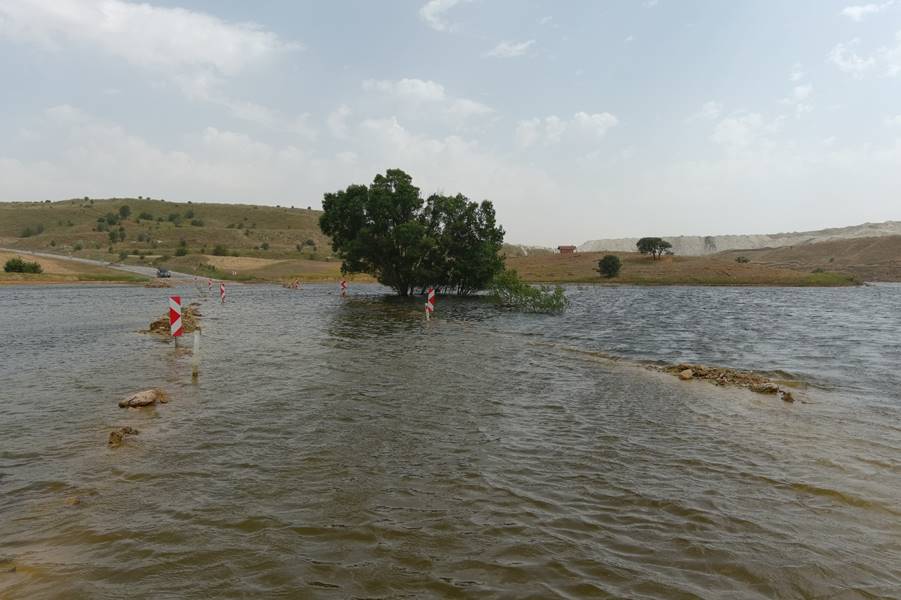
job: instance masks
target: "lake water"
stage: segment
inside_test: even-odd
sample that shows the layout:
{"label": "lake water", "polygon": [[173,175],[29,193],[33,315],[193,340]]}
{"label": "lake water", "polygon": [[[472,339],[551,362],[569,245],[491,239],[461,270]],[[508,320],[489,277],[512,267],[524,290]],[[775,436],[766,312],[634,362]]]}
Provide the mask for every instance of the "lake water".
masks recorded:
{"label": "lake water", "polygon": [[[482,301],[439,298],[436,318],[426,324],[420,302],[387,298],[378,286],[353,285],[346,300],[330,284],[294,291],[272,286],[230,286],[224,306],[188,287],[168,291],[133,287],[0,287],[0,598],[900,598],[901,583],[901,285],[830,289],[571,287],[572,308],[560,317],[503,312]],[[773,372],[810,383],[794,404],[742,390],[680,380],[636,366],[636,361],[693,361]],[[190,356],[138,331],[165,311],[168,293],[203,302],[203,360],[199,382],[191,383]],[[128,393],[157,385],[169,391],[171,402],[152,409],[123,410],[115,404]],[[125,424],[141,430],[118,450],[105,447],[108,432]]]}

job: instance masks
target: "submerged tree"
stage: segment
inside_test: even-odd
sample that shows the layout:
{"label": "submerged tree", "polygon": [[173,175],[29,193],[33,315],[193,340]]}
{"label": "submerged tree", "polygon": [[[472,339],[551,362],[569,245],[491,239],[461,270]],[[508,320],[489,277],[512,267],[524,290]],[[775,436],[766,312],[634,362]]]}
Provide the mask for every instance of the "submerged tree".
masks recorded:
{"label": "submerged tree", "polygon": [[493,205],[488,200],[478,204],[459,194],[455,196],[432,195],[424,201],[409,175],[394,168],[376,176],[371,186],[354,185],[324,196],[320,227],[332,240],[332,248],[342,259],[342,273],[366,272],[404,297],[419,288],[432,287],[462,294],[468,294],[485,288],[504,265],[499,253],[505,232],[497,225]]}
{"label": "submerged tree", "polygon": [[664,252],[669,251],[672,247],[671,243],[658,237],[646,237],[639,239],[636,245],[641,254],[651,254],[656,261]]}

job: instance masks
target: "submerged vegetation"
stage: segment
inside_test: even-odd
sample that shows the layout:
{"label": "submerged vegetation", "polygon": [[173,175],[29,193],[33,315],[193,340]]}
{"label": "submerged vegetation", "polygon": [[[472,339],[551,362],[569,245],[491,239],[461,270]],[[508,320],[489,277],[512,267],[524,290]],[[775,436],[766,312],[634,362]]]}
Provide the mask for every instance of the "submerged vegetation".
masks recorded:
{"label": "submerged vegetation", "polygon": [[511,308],[525,312],[540,313],[561,313],[565,310],[569,303],[562,287],[558,285],[553,287],[544,285],[536,286],[523,281],[515,270],[506,269],[494,277],[489,289],[490,297],[501,306]]}

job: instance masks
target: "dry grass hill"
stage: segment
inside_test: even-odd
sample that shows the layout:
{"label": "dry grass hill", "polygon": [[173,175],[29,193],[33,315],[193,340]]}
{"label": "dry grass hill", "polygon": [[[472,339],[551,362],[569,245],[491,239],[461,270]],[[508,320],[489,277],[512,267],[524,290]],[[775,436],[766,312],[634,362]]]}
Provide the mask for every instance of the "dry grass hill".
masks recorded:
{"label": "dry grass hill", "polygon": [[850,275],[862,281],[901,281],[901,236],[874,237],[829,241],[793,246],[724,252],[716,256],[726,259],[733,259],[743,255],[753,263],[777,268],[810,271],[820,269]]}
{"label": "dry grass hill", "polygon": [[508,267],[516,269],[525,280],[554,283],[559,282],[575,282],[650,285],[757,285],[822,286],[851,285],[856,282],[852,277],[828,272],[815,273],[752,263],[740,264],[733,259],[711,256],[664,256],[658,260],[636,253],[614,252],[623,262],[620,276],[610,279],[602,278],[595,269],[599,260],[606,252],[587,252],[570,255],[546,254],[514,257],[507,260]]}
{"label": "dry grass hill", "polygon": [[[336,280],[340,275],[340,261],[332,255],[329,240],[317,227],[321,212],[305,208],[226,204],[175,203],[150,198],[79,199],[51,202],[0,203],[0,247],[42,251],[112,262],[165,266],[171,269],[216,278],[247,280]],[[530,281],[565,282],[603,282],[645,284],[770,285],[846,285],[856,280],[901,280],[901,235],[876,238],[859,238],[764,249],[723,252],[715,255],[666,257],[658,261],[630,252],[615,252],[625,263],[620,277],[603,281],[594,269],[602,252],[585,252],[570,256],[554,254],[551,250],[511,244],[504,245],[509,265]],[[750,259],[746,265],[735,261],[739,255]],[[101,280],[110,273],[95,273]]]}

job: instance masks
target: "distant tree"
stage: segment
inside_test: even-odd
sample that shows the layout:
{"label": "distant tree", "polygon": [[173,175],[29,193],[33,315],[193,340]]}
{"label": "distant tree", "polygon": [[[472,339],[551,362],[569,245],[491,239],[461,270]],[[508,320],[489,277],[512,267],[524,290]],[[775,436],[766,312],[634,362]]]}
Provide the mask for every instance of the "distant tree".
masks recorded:
{"label": "distant tree", "polygon": [[15,257],[6,261],[4,268],[4,272],[31,273],[41,273],[43,270],[40,264],[36,262],[28,262],[19,257]]}
{"label": "distant tree", "polygon": [[128,218],[131,214],[131,208],[127,205],[122,205],[119,209],[119,214],[120,218],[124,220]]}
{"label": "distant tree", "polygon": [[485,288],[504,267],[499,253],[503,242],[504,230],[496,225],[494,208],[490,202],[474,203],[462,195],[450,196],[433,195],[424,201],[409,175],[397,168],[376,176],[369,186],[353,185],[334,193],[325,193],[320,221],[321,230],[332,238],[332,248],[342,258],[342,273],[366,272],[404,297],[413,294],[416,288],[433,287],[467,294]]}
{"label": "distant tree", "polygon": [[114,244],[118,242],[119,238],[118,231],[112,230],[114,231],[109,231],[108,235],[110,243]]}
{"label": "distant tree", "polygon": [[139,215],[139,218],[145,220],[153,220],[153,215],[146,211],[142,211]]}
{"label": "distant tree", "polygon": [[665,252],[671,249],[672,244],[658,237],[645,237],[638,240],[636,245],[640,254],[650,254],[656,260]]}
{"label": "distant tree", "polygon": [[598,267],[596,270],[602,275],[607,278],[612,278],[618,275],[622,267],[622,263],[619,257],[615,255],[610,255],[608,254],[598,261]]}

